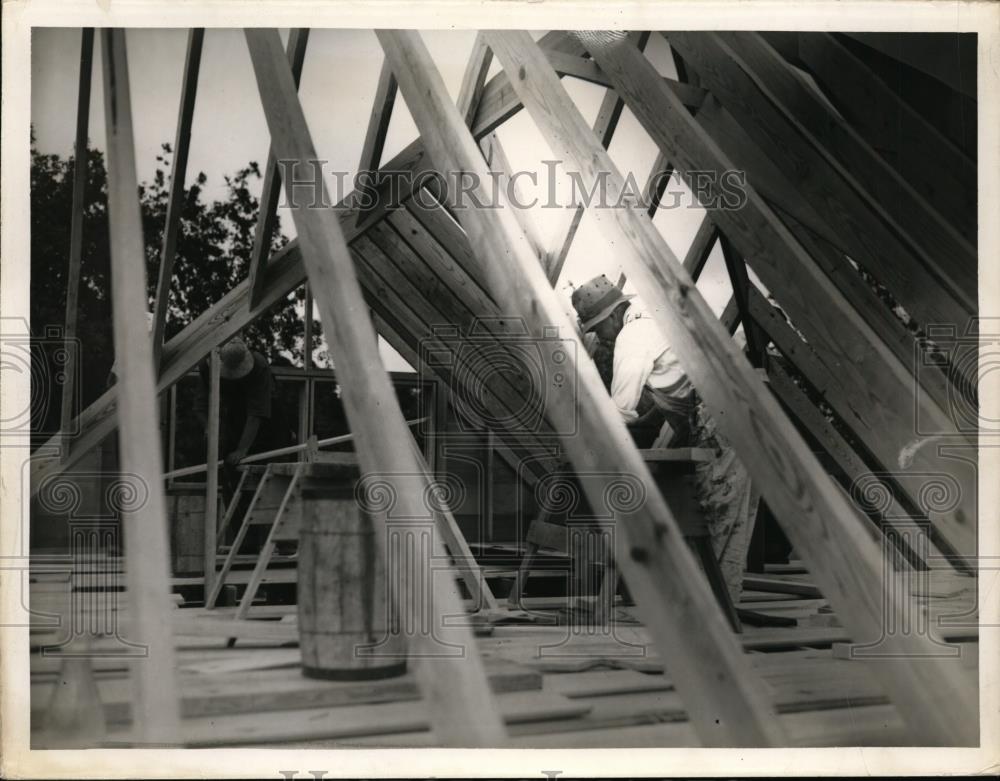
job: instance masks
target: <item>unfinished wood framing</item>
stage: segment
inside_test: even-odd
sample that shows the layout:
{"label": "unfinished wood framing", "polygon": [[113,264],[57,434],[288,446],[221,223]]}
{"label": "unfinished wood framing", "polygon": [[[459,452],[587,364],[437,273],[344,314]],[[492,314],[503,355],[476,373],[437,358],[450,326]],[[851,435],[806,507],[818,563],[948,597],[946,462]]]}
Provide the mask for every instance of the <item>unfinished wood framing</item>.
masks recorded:
{"label": "unfinished wood framing", "polygon": [[[292,209],[303,248],[303,260],[328,332],[328,341],[343,387],[343,402],[353,432],[362,473],[382,474],[391,486],[401,474],[426,474],[426,466],[412,450],[398,445],[410,437],[385,370],[368,359],[377,353],[377,338],[364,310],[362,291],[354,272],[354,265],[336,217],[330,210]],[[429,610],[437,638],[417,633],[409,642],[410,656],[429,705],[429,717],[436,734],[446,744],[469,746],[495,746],[503,743],[505,732],[492,699],[470,629],[445,623],[441,617],[460,614],[461,609],[454,580],[439,578],[432,583],[432,604],[421,607]],[[246,35],[272,139],[272,149],[285,160],[317,161],[316,155],[277,30],[247,30]],[[401,485],[396,494],[404,517],[421,517],[424,510],[418,498]],[[408,574],[401,579],[398,604],[409,604],[409,598],[423,587]],[[441,642],[464,648],[463,658],[439,659]],[[388,531],[382,523],[375,523],[377,544],[387,551]],[[433,553],[443,557],[444,549],[438,540]],[[292,182],[285,183],[291,201]]]}
{"label": "unfinished wood framing", "polygon": [[[974,160],[946,126],[883,80],[892,67],[850,37],[823,33],[666,32],[678,79],[663,78],[643,52],[649,33],[549,32],[536,43],[526,31],[477,33],[455,103],[418,32],[375,30],[384,53],[358,167],[365,184],[330,210],[293,206],[295,184],[321,171],[298,94],[308,31],[244,30],[271,142],[248,276],[168,342],[164,342],[204,31],[189,32],[150,339],[146,337],[143,252],[124,30],[102,32],[116,384],[74,418],[72,349],[57,433],[31,463],[33,493],[118,430],[122,472],[149,490],[143,506],[125,509],[128,636],[151,650],[131,671],[134,698],[115,690],[113,745],[362,735],[360,746],[385,722],[403,739],[466,747],[517,746],[526,720],[582,718],[576,699],[601,694],[603,718],[635,713],[635,702],[657,699],[645,717],[691,720],[684,739],[708,746],[778,746],[801,740],[792,721],[777,717],[802,703],[777,695],[756,649],[878,643],[892,663],[849,662],[879,686],[849,681],[847,704],[893,708],[894,732],[910,743],[969,745],[976,741],[971,667],[936,655],[976,636],[970,625],[943,632],[891,632],[884,627],[899,616],[945,614],[925,598],[969,589],[961,580],[976,552],[975,436],[961,430],[952,409],[955,390],[976,383],[976,366],[925,367],[922,328],[948,322],[960,333],[978,315]],[[260,587],[297,582],[297,571],[275,546],[298,539],[279,517],[298,500],[296,483],[306,462],[325,460],[358,466],[362,486],[375,479],[395,498],[393,508],[374,512],[377,548],[388,551],[395,520],[426,518],[433,579],[406,565],[391,573],[390,600],[417,610],[430,630],[407,634],[410,680],[372,689],[357,726],[325,710],[317,724],[302,710],[278,730],[236,720],[206,739],[180,716],[173,642],[191,637],[284,642],[299,635],[288,605],[251,606]],[[683,538],[694,517],[687,501],[655,480],[655,460],[678,458],[681,450],[637,450],[588,353],[568,297],[555,289],[583,218],[592,219],[612,250],[607,272],[631,281],[697,390],[699,400],[791,541],[795,560],[743,581],[750,594],[738,608],[809,619],[799,631],[733,634],[717,594]],[[533,645],[540,670],[579,670],[580,660],[534,648],[562,638],[503,626],[554,600],[521,591],[542,538],[564,544],[566,527],[531,525],[529,553],[494,535],[494,521],[525,531],[523,513],[546,512],[538,493],[561,469],[576,476],[587,504],[613,521],[613,548],[575,536],[572,586],[588,596],[558,602],[563,615],[608,626],[619,570],[637,604],[638,626],[623,631],[646,650],[630,669],[559,684],[569,703],[546,691],[522,703],[497,695],[496,654]],[[234,496],[219,520],[220,346],[305,283],[304,382],[296,445],[248,456]],[[607,151],[626,106],[657,148],[639,210],[575,204],[559,215],[550,247],[525,208],[512,208],[504,185],[516,176],[499,140],[501,125],[525,107],[563,171],[614,202],[634,194]],[[204,575],[175,578],[205,590],[205,614],[171,612],[164,482],[205,472]],[[84,30],[81,48],[65,338],[75,338],[85,208],[86,151],[93,31]],[[209,356],[207,463],[175,470],[178,383]],[[350,433],[317,441],[313,432],[313,297],[322,317]],[[377,354],[382,336],[435,390],[422,454],[408,420]],[[685,177],[706,213],[681,259],[652,222],[673,175]],[[695,284],[718,244],[734,293],[718,320]],[[420,137],[383,165],[384,146],[398,92],[404,96]],[[520,346],[549,338],[562,343],[560,371],[574,373],[573,393],[534,366]],[[448,469],[486,472],[478,502],[441,502]],[[589,127],[560,80],[567,76],[606,88],[595,122]],[[941,475],[958,487],[956,504],[940,511],[925,509],[928,475]],[[270,253],[283,184],[299,238]],[[249,528],[277,509],[278,516],[256,561],[239,550]],[[155,423],[157,393],[170,407],[169,473],[163,473]],[[963,76],[958,57],[919,63],[908,63],[945,83]],[[231,520],[240,525],[219,572],[218,547]],[[470,546],[462,530],[470,514],[488,533]],[[612,505],[610,488],[626,484],[637,502]],[[223,596],[246,584],[239,607],[219,607]],[[348,443],[356,454],[320,454],[319,447]],[[809,707],[829,707],[838,678]],[[460,173],[463,187],[419,173]],[[634,674],[664,672],[648,692]],[[506,607],[493,589],[514,575]],[[731,172],[746,172],[734,206]],[[475,208],[500,190],[501,208]],[[317,686],[316,703],[341,696]],[[883,51],[900,39],[873,34]],[[926,585],[932,574],[946,579],[936,593]],[[419,714],[396,707],[401,691]],[[746,353],[731,336],[742,322]],[[866,501],[873,491],[888,498],[876,508]],[[493,475],[497,457],[513,471]],[[103,659],[94,670],[119,672]]]}
{"label": "unfinished wood framing", "polygon": [[[974,274],[954,273],[964,254],[953,245],[947,246],[924,239],[905,224],[894,222],[878,198],[898,200],[902,197],[872,191],[870,182],[857,180],[831,153],[824,154],[826,136],[802,135],[805,112],[775,108],[757,82],[736,65],[732,48],[722,37],[675,34],[672,39],[693,66],[703,70],[705,83],[761,149],[769,149],[772,162],[795,182],[794,188],[779,191],[791,209],[795,200],[805,200],[821,212],[821,218],[812,224],[824,224],[845,252],[891,288],[899,301],[920,323],[954,323],[962,327],[976,309]],[[773,50],[767,50],[767,65],[776,75],[767,82],[776,81],[792,93],[785,101],[810,99],[809,108],[827,105],[802,86]],[[941,257],[955,258],[950,269],[934,271],[932,256]],[[867,163],[874,154],[858,137],[850,136]],[[972,278],[958,290],[941,281],[942,274],[952,279]],[[757,41],[761,50],[768,46],[762,41]],[[916,206],[908,206],[907,214],[914,212]],[[740,38],[740,52],[747,44]],[[819,118],[808,127],[820,126]],[[889,167],[878,157],[884,170]],[[756,181],[753,170],[747,172]]]}
{"label": "unfinished wood framing", "polygon": [[[977,221],[976,196],[976,165],[962,150],[911,107],[861,60],[828,33],[797,33],[799,56],[830,96],[841,113],[875,150],[925,197],[932,206],[953,224],[966,239],[975,242]],[[880,111],[872,111],[870,106],[879,106]]]}
{"label": "unfinished wood framing", "polygon": [[132,488],[147,500],[121,512],[129,533],[125,534],[126,584],[129,597],[129,637],[147,648],[149,653],[132,664],[135,705],[133,740],[139,744],[175,744],[179,737],[179,710],[175,680],[174,649],[169,617],[169,551],[158,432],[151,344],[145,324],[145,268],[135,259],[145,257],[136,172],[125,33],[121,27],[102,31],[102,44],[108,171],[108,185],[114,345],[121,376],[116,386],[122,389],[119,445],[122,472],[141,483]]}
{"label": "unfinished wood framing", "polygon": [[152,343],[155,369],[158,373],[169,305],[169,295],[171,286],[185,192],[184,188],[198,80],[205,29],[195,28],[189,32],[176,135],[173,150],[170,184],[157,285],[153,307]]}
{"label": "unfinished wood framing", "polygon": [[[273,255],[262,271],[264,275],[261,297],[251,304],[248,281],[241,283],[196,319],[165,346],[157,390],[161,391],[173,384],[205,357],[212,348],[225,342],[283,298],[306,279],[298,244],[295,239]],[[68,454],[61,459],[51,454],[59,450],[57,436],[45,447],[39,448],[39,457],[32,460],[32,493],[48,478],[70,468],[116,428],[116,390],[112,388],[74,418],[74,428],[79,431]],[[355,192],[349,193],[334,211],[340,216],[340,227],[350,245],[369,228],[385,217],[388,189],[387,185],[379,190],[379,206],[358,223]],[[500,73],[488,82],[484,90],[484,100],[489,95],[491,103],[490,112],[510,116],[520,110],[521,105],[505,74]],[[422,140],[418,139],[385,164],[383,170],[409,174],[415,178],[429,167]],[[578,52],[583,50],[568,34],[556,32],[545,35],[542,40],[554,47]],[[491,125],[492,120],[474,123],[474,136],[479,140],[503,121]],[[400,193],[402,199],[409,193]]]}
{"label": "unfinished wood framing", "polygon": [[723,236],[720,241],[723,254],[733,292],[733,297],[739,310],[740,318],[743,323],[747,344],[748,356],[753,366],[759,368],[763,367],[766,362],[766,352],[768,341],[757,325],[748,315],[748,289],[750,285],[745,263],[727,239]]}
{"label": "unfinished wood framing", "polygon": [[[868,433],[870,447],[888,464],[896,463],[901,450],[912,442],[914,409],[940,431],[954,430],[954,424],[926,395],[915,392],[912,369],[898,360],[875,331],[868,326],[753,188],[746,187],[746,201],[740,210],[726,209],[725,195],[714,182],[708,182],[708,194],[713,218],[790,316],[834,374],[842,378],[846,393],[854,397],[853,406],[840,412],[844,417],[857,419],[858,429]],[[638,52],[610,36],[593,35],[587,40],[591,53],[618,85],[620,92],[641,123],[681,172],[739,170],[662,82],[651,63]],[[948,474],[962,486],[960,504],[952,513],[942,513],[937,521],[943,534],[959,552],[970,556],[975,549],[974,525],[968,521],[976,517],[975,490],[971,474],[956,462],[935,452],[933,448],[921,448],[912,464],[915,472],[933,471]],[[904,485],[911,479],[904,474],[900,479]]]}
{"label": "unfinished wood framing", "polygon": [[[363,145],[358,171],[359,178],[370,180],[378,173],[386,137],[391,120],[397,91],[397,86],[394,75],[384,62],[379,76],[368,126]],[[361,210],[358,216],[358,223],[364,219],[366,210]]]}
{"label": "unfinished wood framing", "polygon": [[[698,733],[706,745],[770,745],[781,740],[758,684],[751,675],[690,553],[681,545],[663,545],[662,538],[681,539],[676,523],[629,438],[592,364],[583,360],[574,367],[578,371],[580,434],[565,443],[579,474],[627,474],[640,480],[647,489],[645,513],[623,516],[615,539],[619,562],[664,650],[670,652],[671,666]],[[439,169],[462,170],[478,176],[480,190],[489,175],[418,34],[410,32],[377,32],[412,114]],[[558,325],[566,335],[574,331],[513,216],[504,208],[488,213],[466,209],[461,212],[472,245],[483,259],[494,291],[507,290],[513,294],[512,304],[534,334],[542,334],[542,326]],[[549,416],[563,423],[577,414],[562,397],[552,396],[547,405]],[[508,35],[490,34],[487,41],[509,74]],[[584,488],[598,507],[602,503],[607,481],[596,476],[583,478]],[[682,627],[696,620],[704,630],[698,638],[683,631]],[[544,55],[524,33],[538,59],[544,62]],[[553,81],[559,79],[545,61]],[[518,88],[522,101],[528,97]]]}
{"label": "unfinished wood framing", "polygon": [[81,31],[81,45],[76,124],[70,242],[66,290],[64,341],[67,347],[60,410],[60,429],[64,435],[61,450],[64,457],[69,452],[74,396],[79,390],[75,383],[78,360],[78,350],[75,344],[78,314],[78,305],[82,258],[84,217],[88,163],[87,138],[88,134],[93,57],[94,29],[86,28]]}
{"label": "unfinished wood framing", "polygon": [[920,33],[905,35],[898,33],[847,33],[850,37],[895,59],[925,73],[958,92],[973,99],[977,98],[975,77],[969,78],[968,74],[975,74],[976,50],[974,40],[967,36],[944,58],[931,44],[932,33]]}
{"label": "unfinished wood framing", "polygon": [[831,110],[830,106],[795,77],[777,53],[758,35],[735,36],[731,33],[719,33],[721,48],[753,78],[755,84],[788,116],[794,116],[797,127],[823,152],[824,156],[866,199],[870,207],[905,237],[927,270],[934,276],[937,287],[959,297],[974,312],[976,304],[976,247],[964,238],[937,211],[930,207],[925,198],[878,155],[844,119]]}
{"label": "unfinished wood framing", "polygon": [[684,268],[696,283],[713,250],[719,234],[714,222],[707,214],[703,220],[684,258],[683,263]]}
{"label": "unfinished wood framing", "polygon": [[[265,287],[264,269],[271,255],[271,242],[277,221],[277,211],[282,185],[282,173],[278,169],[278,162],[273,149],[270,149],[266,163],[258,218],[248,272],[249,298],[251,308],[259,303]],[[308,28],[298,28],[290,31],[287,44],[287,55],[296,89],[300,81],[309,34]],[[363,220],[364,212],[358,215],[359,224]],[[293,200],[293,195],[289,194],[289,202]]]}
{"label": "unfinished wood framing", "polygon": [[[792,170],[786,176],[748,136],[743,127],[714,97],[703,104],[698,116],[698,125],[719,144],[723,146],[734,164],[745,170],[749,182],[782,221],[791,234],[818,264],[841,293],[844,305],[850,305],[904,366],[911,366],[919,346],[917,341],[899,318],[855,270],[849,259],[853,253],[870,253],[864,242],[848,250],[847,244],[856,245],[857,241],[831,230],[822,214],[827,210],[823,202],[814,208],[792,183],[796,176]],[[938,406],[946,405],[950,392],[948,379],[944,371],[921,372],[920,383],[922,388]]]}
{"label": "unfinished wood framing", "polygon": [[[875,639],[882,635],[883,604],[873,597],[882,591],[881,561],[875,544],[853,523],[854,512],[714,317],[683,268],[649,220],[626,210],[608,210],[610,214],[595,214],[609,239],[623,249],[628,274],[644,286],[646,299],[709,410],[715,412],[720,427],[738,453],[788,535],[833,604],[840,605],[856,635]],[[592,182],[597,170],[614,172],[607,180],[612,200],[623,183],[615,167],[583,123],[578,112],[526,34],[493,34],[489,40],[496,56],[519,75],[517,90],[555,150],[581,170],[585,185]],[[577,34],[649,131],[671,132],[672,143],[660,147],[674,159],[679,170],[692,170],[685,155],[700,147],[722,156],[710,141],[691,132],[694,121],[674,94],[664,88],[651,64],[619,34],[598,32]],[[951,734],[957,741],[968,737],[960,715],[974,699],[972,693],[958,678],[943,683],[954,672],[950,667],[902,659],[889,684],[894,699],[904,710],[915,735]],[[926,650],[923,639],[905,638],[898,644],[904,656]],[[947,715],[939,705],[950,690],[955,710]],[[658,123],[644,121],[655,112]],[[894,608],[903,609],[904,596]]]}
{"label": "unfinished wood framing", "polygon": [[[217,546],[217,537],[225,530],[219,528],[218,519],[219,485],[219,468],[206,468],[204,548],[205,575],[204,594],[214,593],[216,571],[215,566]],[[218,349],[213,349],[210,355],[209,366],[209,388],[208,417],[206,433],[206,465],[215,465],[219,463],[221,388],[220,360]],[[234,504],[238,497],[238,493],[233,498]]]}

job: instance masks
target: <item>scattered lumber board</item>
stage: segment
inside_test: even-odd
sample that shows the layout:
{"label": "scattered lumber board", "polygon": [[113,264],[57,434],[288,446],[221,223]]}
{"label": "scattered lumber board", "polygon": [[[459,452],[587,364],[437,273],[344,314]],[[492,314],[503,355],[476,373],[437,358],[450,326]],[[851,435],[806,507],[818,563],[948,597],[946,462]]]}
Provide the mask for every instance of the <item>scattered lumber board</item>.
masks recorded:
{"label": "scattered lumber board", "polygon": [[674,686],[665,675],[647,675],[631,670],[596,670],[586,672],[548,675],[544,676],[543,689],[571,698],[591,697],[600,695],[654,692],[671,690]]}
{"label": "scattered lumber board", "polygon": [[[236,714],[265,713],[295,709],[339,707],[373,703],[406,702],[421,699],[413,674],[377,681],[327,681],[305,678],[297,665],[294,669],[285,668],[258,670],[250,678],[243,672],[220,674],[186,674],[181,677],[181,716],[186,719]],[[542,690],[542,675],[538,672],[512,663],[494,662],[486,668],[492,690],[498,694]],[[108,725],[128,724],[132,719],[131,682],[125,678],[98,680],[98,689]],[[54,681],[32,685],[32,718],[43,718]]]}
{"label": "scattered lumber board", "polygon": [[[182,720],[181,731],[184,745],[190,748],[272,744],[285,742],[418,732],[431,729],[426,704],[421,701],[369,704],[338,708],[316,708],[282,712],[280,718],[272,714],[243,714],[224,717],[202,717]],[[508,724],[570,718],[588,713],[590,706],[561,696],[542,692],[519,692],[497,696],[496,701],[504,721]],[[124,747],[130,745],[127,731],[109,731],[106,747]],[[435,744],[440,745],[440,738],[435,738]]]}
{"label": "scattered lumber board", "polygon": [[823,598],[822,592],[815,586],[810,584],[782,578],[753,575],[748,574],[744,578],[744,587],[752,590],[786,594],[794,594],[814,598]]}

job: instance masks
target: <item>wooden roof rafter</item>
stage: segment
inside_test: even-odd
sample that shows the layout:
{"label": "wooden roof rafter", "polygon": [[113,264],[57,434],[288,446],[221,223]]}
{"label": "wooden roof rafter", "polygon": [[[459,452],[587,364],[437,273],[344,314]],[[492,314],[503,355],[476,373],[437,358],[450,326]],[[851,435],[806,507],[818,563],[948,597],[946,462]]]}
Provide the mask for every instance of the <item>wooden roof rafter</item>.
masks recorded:
{"label": "wooden roof rafter", "polygon": [[[712,316],[696,312],[705,304],[685,279],[676,277],[681,265],[651,261],[632,268],[644,285],[648,300],[710,410],[725,411],[718,424],[745,463],[771,507],[831,602],[850,618],[855,635],[876,638],[881,635],[882,608],[867,601],[870,595],[881,591],[881,557],[872,540],[858,532],[855,511],[833,484],[741,356],[725,362],[726,376],[719,379],[708,374],[716,365],[712,356],[733,350]],[[697,129],[695,121],[670,91],[664,90],[650,62],[613,33],[577,33],[645,127],[668,154],[674,154],[678,170],[703,170],[708,158],[701,156],[701,165],[694,162],[700,153],[716,157],[724,170],[728,169],[719,149]],[[932,674],[927,667],[902,661],[887,684],[893,697],[908,714],[914,734],[927,736],[949,734],[959,740],[965,733],[962,714],[973,700],[966,684],[956,678],[947,684],[963,694],[952,701],[956,710],[950,714],[941,713],[940,698],[949,696],[940,687],[944,677],[956,673],[945,665]],[[611,161],[588,159],[593,150],[569,143],[577,137],[563,126],[570,112],[558,110],[548,89],[544,105],[540,100],[532,105],[536,121],[552,126],[548,139],[582,168],[595,164],[613,171]],[[616,210],[602,223],[620,246],[638,243],[618,221],[633,218],[629,228],[655,245],[663,241],[628,210]],[[657,307],[657,298],[667,290],[685,291]],[[721,397],[730,392],[734,382],[741,384],[740,399]],[[748,205],[752,211],[762,207],[750,191]],[[730,216],[729,224],[742,229],[730,213],[717,209],[716,214]],[[749,416],[732,412],[743,405],[751,405]],[[656,254],[670,256],[669,248],[662,246]],[[739,219],[752,216],[745,206]],[[836,533],[830,535],[828,524],[835,524]],[[692,333],[694,317],[700,326]],[[638,258],[646,250],[635,247]],[[521,96],[528,100],[527,84]],[[916,639],[914,649],[926,642]],[[788,469],[797,474],[788,480]],[[672,310],[682,306],[683,315]]]}
{"label": "wooden roof rafter", "polygon": [[[172,339],[163,348],[157,387],[159,392],[173,385],[209,353],[212,348],[225,342],[306,280],[296,239],[276,252],[258,269],[262,276],[259,299],[251,300],[249,282],[241,282]],[[69,428],[75,433],[67,453],[60,455],[61,439],[57,436],[41,446],[33,456],[31,470],[33,495],[45,478],[70,468],[116,428],[116,388],[112,387],[74,418]],[[378,207],[359,217],[355,192],[349,193],[336,207],[346,237],[349,243],[386,216],[389,184],[379,186]],[[411,180],[430,168],[420,139],[413,142],[383,166],[382,170],[411,174]],[[506,76],[502,72],[486,83],[482,94],[490,96],[490,111],[511,116],[518,110],[519,101],[510,86]],[[540,43],[555,49],[580,51],[581,47],[565,33],[556,31],[544,36]],[[481,121],[476,137],[481,138],[494,128]],[[405,199],[409,194],[401,192],[400,197]]]}
{"label": "wooden roof rafter", "polygon": [[[427,512],[420,495],[400,483],[400,475],[422,474],[425,483],[429,472],[418,450],[403,445],[411,439],[389,379],[381,365],[370,357],[377,354],[376,334],[366,316],[357,316],[363,295],[338,217],[329,209],[294,209],[293,214],[303,248],[303,261],[324,320],[331,325],[329,343],[343,388],[343,402],[355,441],[362,473],[380,476],[393,487],[402,518],[420,518]],[[437,736],[444,744],[464,746],[495,746],[504,743],[505,730],[491,694],[470,628],[444,619],[462,612],[455,581],[432,577],[430,602],[420,602],[423,586],[416,571],[405,567],[397,585],[396,603],[430,609],[433,633],[417,632],[407,638],[410,658],[423,694],[432,705],[427,713]],[[276,30],[245,30],[274,149],[282,157],[318,167],[318,159],[296,91],[296,86]],[[377,544],[387,550],[389,530],[386,523],[373,523]],[[462,648],[461,656],[451,658],[445,665],[432,661],[448,646]],[[431,534],[432,555],[442,558],[446,555],[442,540]],[[295,183],[284,183],[290,198]]]}
{"label": "wooden roof rafter", "polygon": [[[769,717],[769,708],[732,637],[705,582],[696,574],[696,563],[684,546],[673,545],[666,549],[654,543],[653,516],[672,539],[679,539],[674,520],[655,487],[647,495],[649,515],[629,515],[629,531],[619,529],[620,535],[634,536],[631,542],[615,542],[619,553],[643,548],[644,556],[618,556],[637,597],[655,619],[649,623],[662,647],[671,651],[672,667],[687,674],[674,677],[702,740],[709,744],[754,745],[778,743],[776,723]],[[409,31],[377,32],[418,125],[438,168],[470,171],[486,181],[486,169],[419,36]],[[579,433],[565,442],[588,496],[600,507],[606,484],[590,470],[616,475],[622,470],[651,482],[648,471],[629,439],[593,366],[585,360],[577,364],[579,393],[576,400],[554,395],[546,399],[548,413],[563,427],[580,415]],[[510,289],[516,300],[511,302],[533,332],[541,333],[541,325],[560,323],[573,330],[537,259],[528,252],[516,220],[503,209],[462,211],[473,248],[483,258],[494,289]],[[506,36],[491,34],[488,43],[510,73]],[[703,632],[696,636],[681,629],[685,612],[695,610]],[[526,34],[522,34],[538,55],[534,61],[523,58],[523,66],[533,73],[544,56]],[[657,567],[639,565],[647,556],[662,560]],[[670,594],[685,593],[686,600],[671,599]],[[547,63],[552,79],[559,79]],[[515,273],[524,281],[514,283]],[[507,258],[515,260],[516,271]]]}

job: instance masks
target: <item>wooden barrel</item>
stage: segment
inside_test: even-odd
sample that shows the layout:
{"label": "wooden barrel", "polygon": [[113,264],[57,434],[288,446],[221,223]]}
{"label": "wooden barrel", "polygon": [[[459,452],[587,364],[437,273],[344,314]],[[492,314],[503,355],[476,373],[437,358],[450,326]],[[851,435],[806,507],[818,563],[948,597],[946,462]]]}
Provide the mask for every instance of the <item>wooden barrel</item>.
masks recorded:
{"label": "wooden barrel", "polygon": [[304,473],[299,482],[298,510],[300,535],[298,561],[298,624],[304,676],[337,680],[367,680],[402,675],[406,669],[406,644],[390,611],[386,575],[386,552],[376,545],[374,520],[359,510],[354,493],[359,471],[353,466],[320,463],[302,466]]}

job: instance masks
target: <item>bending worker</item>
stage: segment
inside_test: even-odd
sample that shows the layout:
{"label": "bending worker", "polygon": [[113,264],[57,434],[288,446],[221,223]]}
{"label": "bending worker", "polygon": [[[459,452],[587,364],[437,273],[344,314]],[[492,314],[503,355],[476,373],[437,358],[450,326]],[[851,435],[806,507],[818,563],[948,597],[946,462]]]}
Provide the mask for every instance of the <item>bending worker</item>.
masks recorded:
{"label": "bending worker", "polygon": [[[572,292],[572,302],[579,316],[583,333],[594,332],[606,348],[613,351],[610,393],[639,448],[694,446],[713,449],[717,457],[698,466],[695,483],[700,503],[704,509],[714,548],[734,604],[740,599],[747,550],[755,516],[758,497],[745,468],[716,429],[715,423],[698,403],[696,394],[668,340],[650,314],[644,311],[605,276],[601,274]],[[740,614],[746,619],[753,617],[743,610]]]}
{"label": "bending worker", "polygon": [[603,274],[573,290],[572,303],[578,314],[583,332],[594,332],[606,348],[613,350],[610,393],[639,447],[676,447],[689,444],[696,396],[692,386],[665,336],[650,315],[633,302],[635,295],[626,295]]}
{"label": "bending worker", "polygon": [[[270,365],[261,353],[250,350],[240,338],[233,338],[220,349],[220,391],[219,452],[223,455],[224,463],[221,482],[226,503],[230,503],[239,476],[236,467],[250,452],[262,452],[282,447],[288,443],[273,402],[274,382]],[[206,359],[198,366],[203,388],[195,411],[204,426],[207,419],[210,374],[209,363]]]}

